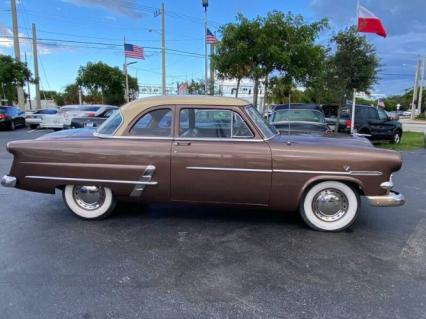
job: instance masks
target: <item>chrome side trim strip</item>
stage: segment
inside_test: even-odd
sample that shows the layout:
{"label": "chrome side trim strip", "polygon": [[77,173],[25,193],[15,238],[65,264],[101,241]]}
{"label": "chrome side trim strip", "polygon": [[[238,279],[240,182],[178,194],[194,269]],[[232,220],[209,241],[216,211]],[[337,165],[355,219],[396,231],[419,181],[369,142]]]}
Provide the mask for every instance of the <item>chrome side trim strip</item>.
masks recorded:
{"label": "chrome side trim strip", "polygon": [[122,135],[124,136],[112,135],[102,134],[95,132],[92,134],[96,137],[107,139],[125,139],[144,140],[173,140],[173,137],[152,137],[136,136],[132,136]]}
{"label": "chrome side trim strip", "polygon": [[351,170],[350,175],[358,176],[356,175],[363,176],[381,176],[383,173],[380,171],[352,171]]}
{"label": "chrome side trim strip", "polygon": [[96,137],[107,139],[120,139],[143,140],[170,140],[177,141],[181,140],[186,141],[209,141],[232,142],[263,142],[263,139],[253,139],[231,138],[193,138],[175,137],[177,138],[169,137],[154,137],[136,136],[132,136],[122,135],[122,136],[102,134],[95,132],[92,134]]}
{"label": "chrome side trim strip", "polygon": [[343,175],[362,176],[378,176],[382,175],[382,172],[378,171],[325,171],[305,170],[291,170],[275,169],[272,171],[280,173],[290,173],[311,174],[315,174],[336,175]]}
{"label": "chrome side trim strip", "polygon": [[382,175],[382,172],[376,171],[325,171],[303,170],[297,170],[267,169],[256,169],[238,168],[216,167],[191,166],[190,166],[185,169],[194,170],[198,170],[221,171],[228,171],[251,172],[263,172],[286,173],[310,174],[336,175],[342,175],[363,176],[378,176]]}
{"label": "chrome side trim strip", "polygon": [[180,141],[178,140],[189,141],[211,141],[230,142],[264,142],[264,140],[262,139],[257,139],[249,138],[245,139],[239,138],[189,138],[181,137],[177,137],[173,140]]}
{"label": "chrome side trim strip", "polygon": [[200,170],[219,171],[228,171],[247,172],[272,172],[272,170],[270,169],[252,169],[240,168],[236,168],[216,167],[203,167],[193,166],[189,166],[185,168],[191,170]]}
{"label": "chrome side trim strip", "polygon": [[159,183],[156,181],[139,181],[121,180],[99,179],[77,178],[62,177],[44,176],[26,176],[24,177],[29,179],[50,180],[54,180],[67,181],[80,182],[101,183],[127,184],[138,185],[156,185]]}

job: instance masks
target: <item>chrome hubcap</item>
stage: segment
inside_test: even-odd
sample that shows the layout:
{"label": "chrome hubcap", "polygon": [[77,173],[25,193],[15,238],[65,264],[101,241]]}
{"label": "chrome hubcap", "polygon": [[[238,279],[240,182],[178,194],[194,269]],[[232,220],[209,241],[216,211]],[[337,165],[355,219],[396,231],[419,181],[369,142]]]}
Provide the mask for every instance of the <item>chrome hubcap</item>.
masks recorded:
{"label": "chrome hubcap", "polygon": [[312,209],[316,217],[323,221],[330,222],[336,221],[341,218],[347,213],[348,209],[348,199],[344,193],[337,189],[331,188],[327,188],[319,192],[314,196],[312,204]]}
{"label": "chrome hubcap", "polygon": [[394,142],[397,143],[399,143],[400,139],[400,138],[399,134],[395,134],[394,138]]}
{"label": "chrome hubcap", "polygon": [[77,204],[77,205],[86,210],[94,210],[102,206],[105,200],[105,189],[101,186],[89,186],[78,185],[74,186],[73,195],[74,200]]}

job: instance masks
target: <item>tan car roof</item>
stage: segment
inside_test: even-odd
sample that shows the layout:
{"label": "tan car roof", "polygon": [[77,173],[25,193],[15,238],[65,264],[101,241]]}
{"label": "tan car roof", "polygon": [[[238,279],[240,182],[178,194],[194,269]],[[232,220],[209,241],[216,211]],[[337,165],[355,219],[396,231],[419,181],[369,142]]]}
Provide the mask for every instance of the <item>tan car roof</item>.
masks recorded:
{"label": "tan car roof", "polygon": [[169,105],[209,105],[232,106],[244,106],[251,103],[246,100],[235,98],[214,96],[192,95],[185,96],[184,94],[180,96],[156,96],[139,99],[126,104],[120,108],[123,119],[122,123],[114,135],[122,135],[132,120],[139,114],[146,109],[154,106]]}

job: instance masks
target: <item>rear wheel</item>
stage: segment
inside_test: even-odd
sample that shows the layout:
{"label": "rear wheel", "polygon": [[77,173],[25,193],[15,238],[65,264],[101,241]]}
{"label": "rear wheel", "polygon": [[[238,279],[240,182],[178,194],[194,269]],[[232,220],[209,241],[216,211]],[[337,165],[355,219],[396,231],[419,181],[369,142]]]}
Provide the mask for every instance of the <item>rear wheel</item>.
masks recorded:
{"label": "rear wheel", "polygon": [[340,231],[350,226],[355,220],[358,214],[360,204],[359,195],[357,191],[351,187],[343,183],[335,181],[326,181],[315,185],[307,191],[300,205],[300,212],[303,219],[311,228],[321,231]]}
{"label": "rear wheel", "polygon": [[81,218],[91,220],[103,219],[110,215],[115,207],[116,203],[110,188],[102,186],[88,185],[67,185],[63,192],[63,197],[66,204],[71,211]]}

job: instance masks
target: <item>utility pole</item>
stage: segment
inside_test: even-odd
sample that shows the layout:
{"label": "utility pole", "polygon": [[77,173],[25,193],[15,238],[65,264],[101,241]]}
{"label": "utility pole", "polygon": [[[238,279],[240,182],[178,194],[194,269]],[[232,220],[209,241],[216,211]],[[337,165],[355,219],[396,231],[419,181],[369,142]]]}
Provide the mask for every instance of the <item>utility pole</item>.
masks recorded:
{"label": "utility pole", "polygon": [[[13,32],[14,48],[15,58],[16,62],[20,62],[20,56],[19,37],[17,19],[16,8],[16,4],[15,0],[11,0],[11,4],[12,26]],[[25,100],[23,88],[21,85],[17,85],[18,104],[22,111],[25,111]]]}
{"label": "utility pole", "polygon": [[418,103],[418,110],[417,114],[420,114],[421,112],[422,99],[423,87],[424,74],[425,68],[425,64],[426,56],[423,56],[421,59],[421,63],[419,79],[419,84]]}
{"label": "utility pole", "polygon": [[166,89],[166,66],[165,45],[165,17],[164,0],[161,4],[161,35],[162,55],[162,94],[165,95],[167,94]]}
{"label": "utility pole", "polygon": [[412,102],[411,107],[411,114],[410,118],[413,119],[415,118],[416,108],[415,102],[417,101],[417,92],[419,79],[420,67],[420,60],[418,60],[417,63],[414,81],[413,94]]}
{"label": "utility pole", "polygon": [[32,39],[33,55],[34,63],[33,61],[34,66],[35,84],[35,89],[36,109],[41,109],[40,87],[40,81],[38,65],[38,59],[37,42],[36,31],[36,27],[34,23],[32,23]]}
{"label": "utility pole", "polygon": [[205,56],[205,95],[209,94],[208,93],[208,62],[207,43],[207,16],[208,0],[202,0],[202,6],[203,6],[205,11],[204,28],[204,36]]}
{"label": "utility pole", "polygon": [[[31,96],[30,91],[30,85],[28,80],[27,83],[28,96],[29,104],[29,109],[32,110]],[[27,54],[25,50],[25,63],[27,66]]]}

